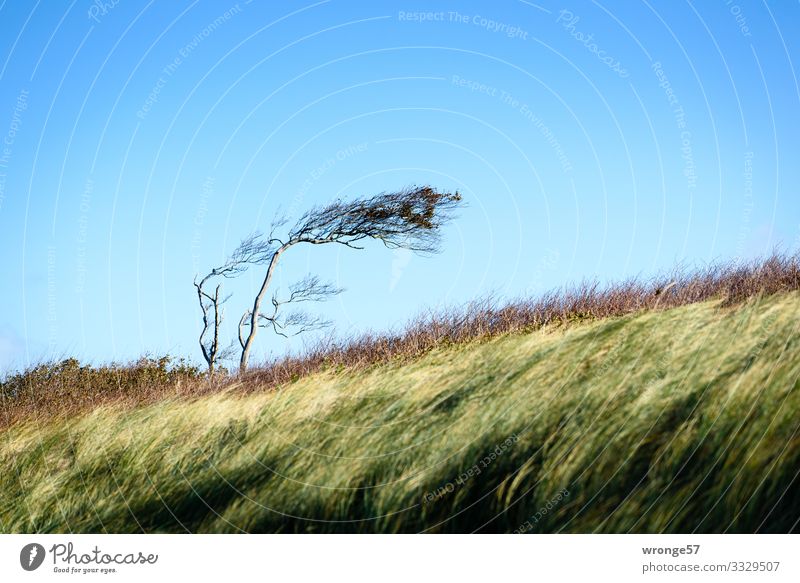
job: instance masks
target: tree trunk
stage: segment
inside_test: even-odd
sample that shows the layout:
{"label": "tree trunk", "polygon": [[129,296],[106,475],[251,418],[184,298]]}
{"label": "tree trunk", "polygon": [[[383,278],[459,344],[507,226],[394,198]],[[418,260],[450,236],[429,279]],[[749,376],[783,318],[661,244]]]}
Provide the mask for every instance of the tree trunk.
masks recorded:
{"label": "tree trunk", "polygon": [[270,285],[273,273],[281,254],[286,250],[287,246],[280,246],[270,260],[269,266],[263,282],[259,292],[255,299],[250,317],[250,329],[242,351],[239,370],[240,374],[246,371],[248,364],[250,351],[258,329],[258,318],[262,301]]}

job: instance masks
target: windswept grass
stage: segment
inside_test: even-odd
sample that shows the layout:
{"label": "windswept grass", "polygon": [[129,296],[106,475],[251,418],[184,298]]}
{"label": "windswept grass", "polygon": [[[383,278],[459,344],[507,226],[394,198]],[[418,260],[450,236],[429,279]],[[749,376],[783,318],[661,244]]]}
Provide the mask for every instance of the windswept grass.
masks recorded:
{"label": "windswept grass", "polygon": [[724,297],[662,310],[640,312],[647,305],[622,303],[618,317],[609,309],[566,327],[553,320],[543,327],[505,329],[519,334],[477,334],[484,342],[433,342],[418,359],[389,359],[379,366],[330,368],[301,377],[283,391],[241,391],[238,382],[258,384],[259,375],[232,381],[228,388],[193,399],[166,398],[134,408],[111,403],[67,419],[20,421],[0,433],[0,530],[7,532],[513,532],[796,532],[800,515],[800,335],[800,293],[751,296],[730,307]]}

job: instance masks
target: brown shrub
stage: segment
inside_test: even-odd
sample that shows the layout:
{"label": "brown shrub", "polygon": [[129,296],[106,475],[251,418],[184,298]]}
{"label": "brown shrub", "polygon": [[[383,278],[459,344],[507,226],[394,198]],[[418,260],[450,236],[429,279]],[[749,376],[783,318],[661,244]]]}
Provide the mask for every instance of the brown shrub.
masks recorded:
{"label": "brown shrub", "polygon": [[792,291],[800,288],[800,254],[788,255],[777,252],[766,258],[745,264],[719,263],[697,270],[678,269],[647,281],[633,279],[605,286],[590,282],[546,293],[540,297],[517,299],[501,305],[491,296],[458,308],[422,314],[397,333],[369,333],[345,339],[321,341],[300,355],[290,355],[271,360],[243,375],[218,374],[210,378],[203,376],[197,367],[169,357],[145,358],[128,365],[82,366],[74,359],[38,365],[0,381],[1,426],[23,419],[69,415],[109,402],[140,405],[171,397],[190,397],[226,389],[241,391],[269,390],[315,372],[327,369],[352,369],[397,359],[415,358],[438,346],[464,343],[505,334],[532,331],[550,325],[565,325],[585,320],[620,316],[644,310],[666,309],[712,299],[720,299],[723,306],[731,306],[753,296]]}
{"label": "brown shrub", "polygon": [[175,361],[169,356],[159,358],[143,357],[130,364],[114,364],[97,367],[81,365],[77,359],[71,358],[56,362],[38,364],[22,372],[8,376],[0,382],[0,401],[3,415],[0,419],[0,424],[7,424],[19,417],[34,418],[40,415],[49,416],[54,413],[65,415],[88,409],[109,402],[128,402],[136,405],[172,395],[178,396],[192,391],[202,377],[199,369],[182,359]]}
{"label": "brown shrub", "polygon": [[462,307],[439,312],[430,312],[418,317],[399,333],[378,334],[372,333],[337,341],[323,341],[300,355],[283,357],[270,361],[239,378],[246,390],[272,388],[326,368],[357,368],[398,358],[414,358],[440,345],[462,343],[506,334],[532,331],[548,325],[563,325],[585,320],[620,316],[644,310],[666,309],[712,299],[721,299],[726,307],[760,294],[768,295],[800,289],[800,254],[787,255],[776,252],[767,258],[745,264],[719,263],[697,270],[677,269],[647,281],[632,279],[602,287],[596,282],[585,282],[579,285],[549,292],[538,298],[522,298],[500,305],[491,297],[472,302]]}

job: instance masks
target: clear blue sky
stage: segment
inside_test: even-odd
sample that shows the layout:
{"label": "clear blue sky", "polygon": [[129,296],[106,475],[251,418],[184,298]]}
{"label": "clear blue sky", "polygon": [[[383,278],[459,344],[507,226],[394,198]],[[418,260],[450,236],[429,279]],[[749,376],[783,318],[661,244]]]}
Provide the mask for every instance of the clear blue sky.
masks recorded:
{"label": "clear blue sky", "polygon": [[[757,256],[777,245],[796,250],[800,233],[800,89],[800,7],[797,2],[530,2],[511,0],[496,2],[149,2],[128,0],[35,2],[0,2],[0,241],[3,263],[0,297],[0,371],[63,355],[99,363],[167,352],[201,361],[196,342],[200,318],[191,283],[194,275],[215,265],[251,230],[266,228],[279,205],[293,217],[312,204],[426,183],[462,192],[469,206],[444,234],[444,253],[427,259],[373,245],[361,252],[335,247],[294,248],[285,258],[278,281],[282,286],[311,271],[348,289],[321,310],[336,322],[338,334],[396,327],[424,308],[462,302],[492,290],[508,296],[537,293],[588,277],[608,280],[652,274],[677,264]],[[229,284],[227,338],[260,281],[260,270]],[[288,345],[262,333],[255,358],[286,350]]]}

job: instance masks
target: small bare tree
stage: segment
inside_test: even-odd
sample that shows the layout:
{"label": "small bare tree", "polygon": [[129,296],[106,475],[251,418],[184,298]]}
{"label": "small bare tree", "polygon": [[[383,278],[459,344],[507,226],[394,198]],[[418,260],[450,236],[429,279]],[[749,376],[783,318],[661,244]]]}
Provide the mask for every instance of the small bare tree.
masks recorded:
{"label": "small bare tree", "polygon": [[[209,375],[213,374],[215,365],[221,357],[219,349],[219,332],[224,314],[222,305],[229,298],[220,298],[221,284],[216,285],[213,295],[203,288],[213,275],[213,271],[198,282],[196,277],[193,283],[196,289],[200,306],[203,314],[202,319],[202,328],[199,338],[199,342],[203,356],[208,366]],[[210,338],[206,337],[210,334]]]}
{"label": "small bare tree", "polygon": [[199,337],[199,342],[203,356],[208,366],[209,374],[213,374],[217,363],[230,355],[233,346],[223,350],[220,346],[220,330],[224,315],[223,305],[231,296],[221,296],[222,284],[218,283],[212,292],[206,288],[219,278],[232,278],[244,272],[249,265],[262,263],[271,256],[272,246],[263,240],[261,234],[255,233],[244,239],[229,257],[224,264],[213,269],[199,281],[195,277],[194,284],[202,314],[202,328]]}
{"label": "small bare tree", "polygon": [[267,242],[256,237],[259,247],[250,263],[268,264],[265,276],[251,308],[244,313],[239,323],[239,340],[241,348],[240,372],[245,372],[258,328],[270,326],[276,333],[287,335],[287,329],[303,331],[320,327],[328,323],[300,313],[281,316],[280,306],[287,303],[322,300],[341,290],[322,284],[315,278],[306,278],[291,289],[290,297],[283,301],[272,298],[273,311],[268,314],[262,313],[262,305],[280,257],[291,247],[303,243],[316,245],[334,243],[357,249],[363,249],[358,243],[367,239],[380,240],[387,248],[403,248],[424,254],[434,253],[439,250],[440,228],[452,219],[454,211],[462,205],[460,193],[442,193],[426,185],[351,201],[338,200],[325,206],[314,207],[299,218],[283,239],[275,237],[275,230],[286,224],[285,218],[276,222]]}

